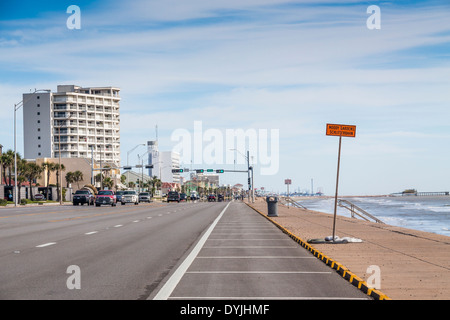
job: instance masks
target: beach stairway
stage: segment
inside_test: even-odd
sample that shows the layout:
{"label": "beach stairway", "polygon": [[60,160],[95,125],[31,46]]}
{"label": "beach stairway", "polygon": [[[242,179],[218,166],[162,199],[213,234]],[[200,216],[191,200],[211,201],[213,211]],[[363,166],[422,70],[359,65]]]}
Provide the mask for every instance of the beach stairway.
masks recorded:
{"label": "beach stairway", "polygon": [[370,214],[368,212],[349,201],[344,199],[338,199],[338,205],[341,207],[345,208],[351,212],[352,219],[353,218],[355,218],[355,214],[356,215],[363,219],[367,221],[374,221],[378,223],[384,224],[382,221]]}
{"label": "beach stairway", "polygon": [[282,196],[281,201],[284,205],[290,206],[289,205],[294,207],[303,209],[307,210],[307,208],[300,203],[293,200],[289,197],[283,197]]}

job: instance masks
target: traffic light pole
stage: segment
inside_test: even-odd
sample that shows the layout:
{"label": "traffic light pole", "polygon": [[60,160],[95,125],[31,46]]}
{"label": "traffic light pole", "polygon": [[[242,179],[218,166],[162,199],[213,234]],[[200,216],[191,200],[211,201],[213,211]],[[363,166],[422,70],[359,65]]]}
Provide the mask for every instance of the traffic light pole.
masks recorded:
{"label": "traffic light pole", "polygon": [[247,151],[247,156],[248,172],[248,201],[250,204],[250,198],[251,186],[252,188],[251,184],[250,173],[249,156],[249,151]]}

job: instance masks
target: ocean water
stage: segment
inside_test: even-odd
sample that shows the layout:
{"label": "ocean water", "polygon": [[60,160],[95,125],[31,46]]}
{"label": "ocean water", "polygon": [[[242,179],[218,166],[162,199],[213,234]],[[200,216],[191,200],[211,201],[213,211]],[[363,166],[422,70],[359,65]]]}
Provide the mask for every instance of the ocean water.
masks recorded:
{"label": "ocean water", "polygon": [[[343,198],[358,206],[385,223],[396,226],[450,236],[450,196],[405,196],[401,197],[365,197]],[[295,199],[309,209],[334,214],[334,198],[308,198],[304,199],[300,198]],[[350,211],[344,208],[337,206],[337,214],[343,216],[351,217]]]}

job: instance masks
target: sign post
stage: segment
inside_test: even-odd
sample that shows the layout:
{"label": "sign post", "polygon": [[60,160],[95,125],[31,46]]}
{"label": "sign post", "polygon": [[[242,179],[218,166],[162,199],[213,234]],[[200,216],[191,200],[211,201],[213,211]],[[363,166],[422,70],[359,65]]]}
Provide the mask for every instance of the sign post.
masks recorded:
{"label": "sign post", "polygon": [[[291,183],[291,179],[285,179],[285,183],[287,186],[287,195],[289,199],[290,197],[289,190],[289,186]],[[289,205],[288,208],[289,210]]]}
{"label": "sign post", "polygon": [[333,226],[332,241],[335,242],[335,230],[337,210],[338,187],[339,179],[340,164],[341,148],[342,136],[347,137],[355,137],[356,133],[356,126],[352,125],[331,124],[327,124],[326,131],[326,135],[331,136],[339,136],[338,160],[337,165],[336,188],[335,194],[334,213]]}

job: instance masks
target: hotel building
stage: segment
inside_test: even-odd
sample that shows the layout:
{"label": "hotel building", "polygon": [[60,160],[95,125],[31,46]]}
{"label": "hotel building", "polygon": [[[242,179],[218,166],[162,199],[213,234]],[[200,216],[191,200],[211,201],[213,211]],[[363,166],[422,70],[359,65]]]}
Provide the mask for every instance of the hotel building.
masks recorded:
{"label": "hotel building", "polygon": [[57,92],[23,94],[24,148],[24,159],[51,158],[78,158],[87,158],[111,167],[120,167],[120,161],[120,104],[119,88],[111,87],[91,87],[85,88],[74,85],[57,85]]}

